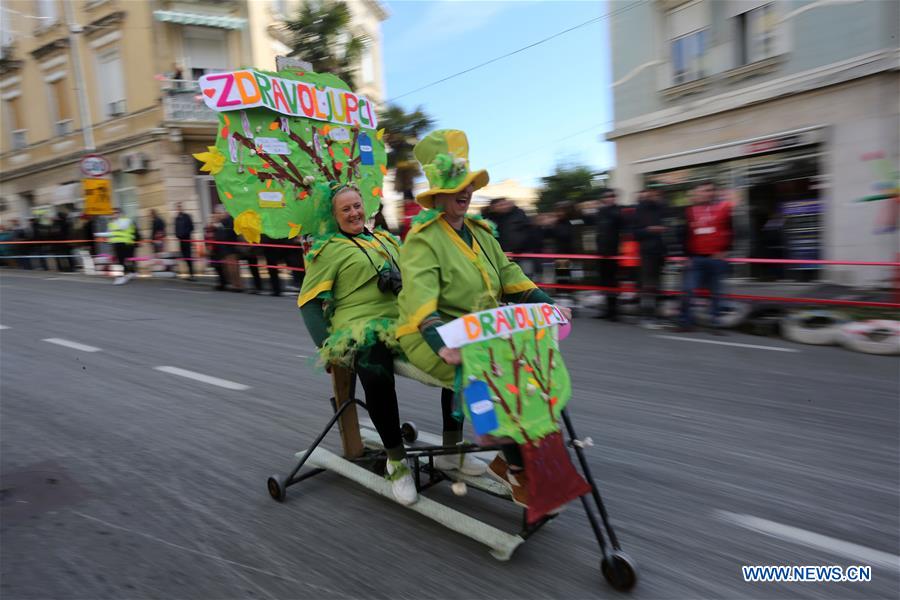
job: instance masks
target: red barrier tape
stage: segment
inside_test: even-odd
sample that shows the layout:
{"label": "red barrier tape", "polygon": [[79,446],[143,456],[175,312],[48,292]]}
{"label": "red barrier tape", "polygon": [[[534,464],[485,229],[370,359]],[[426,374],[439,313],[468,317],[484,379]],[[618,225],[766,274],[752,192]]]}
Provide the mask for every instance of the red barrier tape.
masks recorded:
{"label": "red barrier tape", "polygon": [[[748,301],[779,302],[792,303],[884,308],[900,309],[900,303],[830,299],[795,297],[785,297],[739,294],[722,294],[723,298]],[[569,284],[548,284],[535,282],[537,286],[541,288],[580,291],[597,291],[621,293],[626,292],[640,293],[638,289],[632,286],[616,287]],[[656,295],[679,296],[684,295],[682,290],[659,290]],[[709,295],[706,290],[697,290],[696,295],[705,297]]]}
{"label": "red barrier tape", "polygon": [[[244,266],[251,267],[255,267],[263,269],[277,269],[302,272],[306,269],[295,267],[275,265],[276,266],[270,266],[262,264],[254,264],[248,263]],[[236,264],[239,266],[243,264],[239,261],[205,260],[209,264]],[[199,259],[193,258],[189,260],[203,260]]]}
{"label": "red barrier tape", "polygon": [[[900,308],[900,303],[830,299],[767,296],[736,294],[723,294],[724,298],[737,300],[778,302],[804,304],[888,308]],[[726,262],[750,264],[784,264],[900,267],[900,262],[883,262],[783,259],[741,258],[726,258]],[[639,260],[638,256],[610,256],[587,254],[549,254],[527,253],[506,253],[511,258],[559,259],[580,260]],[[580,291],[629,292],[639,291],[633,287],[610,287],[590,285],[536,283],[541,288]],[[268,247],[304,250],[301,246],[285,244],[253,244],[246,242],[230,242],[207,240],[190,240],[194,244]],[[70,244],[88,244],[95,240],[46,240],[20,241],[0,241],[0,244],[34,244],[47,245]],[[248,262],[248,267],[304,272],[303,268],[276,265],[272,266]],[[226,261],[197,258],[188,259],[177,257],[173,260],[187,260],[198,261],[205,260],[209,264],[233,264],[242,265],[241,261]],[[684,292],[678,290],[660,290],[660,294],[679,296]],[[687,257],[666,257],[670,262],[686,261]],[[129,259],[136,261],[150,260],[154,257],[142,257]],[[143,240],[139,243],[152,244],[155,240]],[[40,258],[38,255],[21,258]],[[178,238],[166,238],[173,241]]]}
{"label": "red barrier tape", "polygon": [[[778,259],[756,258],[725,258],[726,262],[745,264],[781,264],[818,265],[888,267],[900,267],[900,262],[808,259]],[[616,255],[610,256],[591,254],[553,254],[531,253],[505,253],[511,258],[520,258],[584,260],[640,260],[639,256]],[[248,242],[232,242],[208,240],[189,240],[194,244],[224,245],[239,246],[283,248],[288,249],[303,250],[302,246],[291,244],[282,244],[264,243],[252,244]],[[78,243],[85,244],[94,242],[105,243],[101,237],[96,240],[56,240],[34,241],[0,241],[0,244],[38,244],[45,245],[74,244]],[[666,261],[679,262],[687,261],[687,257],[678,256],[666,257]],[[140,240],[144,244],[152,244],[155,240]],[[165,238],[174,241],[178,238]]]}
{"label": "red barrier tape", "polygon": [[[839,261],[835,260],[793,259],[738,258],[726,258],[725,261],[733,263],[758,264],[791,264],[814,265],[878,266],[885,266],[900,267],[900,262]],[[532,258],[555,259],[584,260],[639,260],[640,256],[628,256],[620,255],[612,256],[581,254],[546,254],[524,253],[506,253],[511,258]],[[676,257],[666,257],[666,261],[683,262],[689,257]]]}

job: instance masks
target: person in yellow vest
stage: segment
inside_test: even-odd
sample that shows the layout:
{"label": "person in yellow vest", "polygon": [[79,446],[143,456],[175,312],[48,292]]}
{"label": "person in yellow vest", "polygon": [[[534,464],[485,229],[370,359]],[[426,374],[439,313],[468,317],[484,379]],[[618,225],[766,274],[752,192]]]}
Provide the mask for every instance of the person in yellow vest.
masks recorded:
{"label": "person in yellow vest", "polygon": [[133,258],[136,244],[140,239],[140,234],[132,219],[122,214],[119,209],[115,207],[113,216],[108,225],[108,241],[112,244],[117,262],[123,267],[123,275],[114,280],[114,285],[120,285],[128,282],[134,277],[135,271]]}
{"label": "person in yellow vest", "polygon": [[[439,130],[431,133],[415,146],[414,155],[422,165],[430,187],[415,198],[424,210],[415,217],[400,254],[400,269],[406,284],[398,296],[399,312],[397,335],[399,343],[409,362],[442,383],[442,408],[445,415],[452,410],[455,392],[459,386],[456,380],[457,366],[461,364],[461,351],[446,346],[437,331],[439,326],[465,314],[498,306],[505,302],[552,302],[551,298],[537,287],[501,249],[492,224],[481,217],[467,215],[473,192],[487,185],[489,177],[485,170],[469,172],[467,139],[464,132],[457,130]],[[515,444],[510,444],[490,465],[488,472],[510,488],[515,503],[527,505],[526,483],[521,457]],[[465,453],[458,463],[461,471],[468,474],[484,473],[486,466]],[[444,445],[453,445],[461,441],[461,422],[457,430],[444,431]],[[570,309],[559,307],[568,319],[572,317]]]}

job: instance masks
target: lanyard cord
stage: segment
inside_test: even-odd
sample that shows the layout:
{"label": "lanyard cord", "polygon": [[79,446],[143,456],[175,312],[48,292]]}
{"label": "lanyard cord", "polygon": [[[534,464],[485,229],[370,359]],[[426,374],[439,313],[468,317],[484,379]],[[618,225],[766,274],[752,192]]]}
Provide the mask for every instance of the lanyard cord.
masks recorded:
{"label": "lanyard cord", "polygon": [[[382,271],[375,264],[371,257],[362,245],[358,243],[354,236],[347,236],[343,234],[347,237],[361,250],[375,270],[377,275]],[[400,270],[392,255],[382,242],[378,239],[376,235],[371,234],[374,239],[378,242],[385,251],[390,261],[398,271]],[[367,233],[365,229],[363,233]]]}
{"label": "lanyard cord", "polygon": [[468,231],[471,236],[473,240],[479,247],[482,253],[491,265],[498,277],[498,280],[502,287],[502,279],[500,275],[499,271],[494,263],[483,247],[477,239],[472,231],[464,224],[464,228]]}

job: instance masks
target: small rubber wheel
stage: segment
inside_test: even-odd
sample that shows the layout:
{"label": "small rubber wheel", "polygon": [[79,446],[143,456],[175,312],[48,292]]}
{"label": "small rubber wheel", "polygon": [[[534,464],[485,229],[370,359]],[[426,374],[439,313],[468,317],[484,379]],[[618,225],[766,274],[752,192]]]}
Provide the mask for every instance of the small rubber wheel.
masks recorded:
{"label": "small rubber wheel", "polygon": [[274,501],[283,502],[286,496],[286,488],[283,478],[276,475],[270,476],[267,481],[267,488],[270,495]]}
{"label": "small rubber wheel", "polygon": [[412,444],[417,440],[418,436],[418,431],[415,423],[408,421],[401,423],[401,435],[404,442],[408,444]]}
{"label": "small rubber wheel", "polygon": [[628,591],[635,585],[637,578],[636,568],[630,558],[624,553],[620,551],[612,551],[605,558],[601,560],[601,571],[604,577],[613,588],[619,591]]}

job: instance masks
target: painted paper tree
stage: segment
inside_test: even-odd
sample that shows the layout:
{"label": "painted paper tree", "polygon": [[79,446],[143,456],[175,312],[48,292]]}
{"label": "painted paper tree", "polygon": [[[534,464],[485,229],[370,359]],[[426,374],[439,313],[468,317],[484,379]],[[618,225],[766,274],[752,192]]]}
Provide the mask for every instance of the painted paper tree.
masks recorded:
{"label": "painted paper tree", "polygon": [[[349,117],[350,110],[362,112],[365,100],[354,95],[346,84],[334,75],[295,71],[268,72],[246,70],[232,73],[208,75],[200,81],[206,104],[219,112],[219,129],[215,146],[193,156],[204,163],[202,170],[212,174],[225,208],[235,219],[235,231],[256,244],[263,233],[273,238],[290,238],[301,234],[324,235],[327,219],[322,219],[330,182],[351,183],[359,188],[368,217],[376,212],[381,201],[386,158],[381,132]],[[316,118],[307,118],[301,108],[315,107]]]}
{"label": "painted paper tree", "polygon": [[[477,380],[486,382],[490,390],[499,425],[491,434],[494,438],[509,437],[519,444],[536,444],[543,437],[559,430],[558,423],[561,412],[571,398],[571,384],[569,375],[550,329],[536,328],[466,345],[461,348],[464,381]],[[472,420],[465,402],[466,417]]]}

